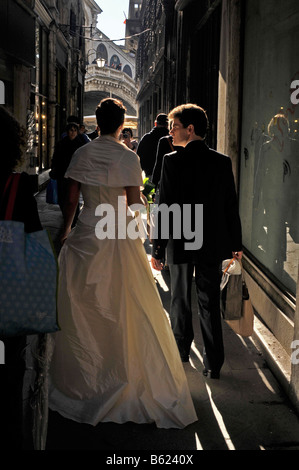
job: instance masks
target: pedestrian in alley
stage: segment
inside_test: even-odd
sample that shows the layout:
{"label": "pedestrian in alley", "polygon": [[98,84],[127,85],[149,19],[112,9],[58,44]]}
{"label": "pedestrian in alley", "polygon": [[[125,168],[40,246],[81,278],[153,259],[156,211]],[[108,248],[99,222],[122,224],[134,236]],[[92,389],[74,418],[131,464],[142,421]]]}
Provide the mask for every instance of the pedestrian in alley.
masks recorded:
{"label": "pedestrian in alley", "polygon": [[[26,368],[27,335],[6,338],[0,337],[5,346],[5,364],[0,365],[0,419],[2,432],[1,437],[1,450],[20,450],[33,449],[32,430],[32,409],[27,401],[23,402],[23,394],[24,376]],[[0,220],[4,220],[9,197],[10,185],[5,189],[9,178],[22,157],[22,150],[25,144],[24,132],[15,118],[1,105],[0,110],[1,163],[0,184]],[[38,231],[42,229],[29,175],[22,171],[20,178],[12,216],[12,220],[24,223],[24,228],[27,233]],[[30,421],[25,420],[26,416]]]}
{"label": "pedestrian in alley", "polygon": [[[69,115],[71,116],[68,116],[66,125],[74,123],[77,124],[78,128],[78,137],[82,142],[82,144],[86,144],[87,143],[91,140],[89,136],[86,134],[85,129],[85,124],[80,121],[79,117],[78,117],[74,115]],[[65,130],[62,135],[62,139],[63,138],[67,136],[67,132]]]}
{"label": "pedestrian in alley", "polygon": [[162,113],[156,116],[155,125],[150,132],[145,134],[141,139],[137,148],[137,153],[140,158],[141,167],[147,177],[151,180],[156,159],[156,155],[159,139],[169,134],[168,123],[168,116]]}
{"label": "pedestrian in alley", "polygon": [[173,147],[173,139],[171,135],[168,135],[163,137],[159,140],[157,149],[155,165],[153,171],[152,179],[152,183],[155,184],[156,190],[158,189],[160,179],[163,160],[164,155],[172,152],[178,149],[179,147],[177,146]]}
{"label": "pedestrian in alley", "polygon": [[99,136],[99,131],[97,126],[94,130],[95,131],[93,131],[89,133],[87,133],[88,138],[91,140],[93,140]]}
{"label": "pedestrian in alley", "polygon": [[133,132],[131,128],[124,128],[121,133],[121,138],[124,144],[129,148],[135,152],[137,151],[138,143],[135,138],[134,140],[133,137]]}
{"label": "pedestrian in alley", "polygon": [[[76,150],[84,144],[79,135],[79,128],[78,124],[72,122],[67,124],[66,129],[66,135],[56,144],[51,165],[51,170],[49,175],[52,179],[57,180],[58,203],[63,214],[64,212],[64,206],[68,188],[68,184],[67,180],[64,176],[67,169],[71,161],[73,155]],[[77,218],[79,213],[79,204],[78,206],[74,222]]]}
{"label": "pedestrian in alley", "polygon": [[203,245],[191,247],[186,245],[187,240],[182,236],[178,239],[174,237],[174,227],[170,233],[169,239],[163,239],[160,233],[153,241],[152,264],[153,269],[162,270],[166,249],[171,281],[171,295],[170,318],[172,327],[183,363],[189,360],[190,348],[194,337],[191,307],[191,284],[194,272],[200,318],[200,322],[204,345],[203,359],[204,365],[203,375],[212,378],[219,378],[224,359],[224,351],[220,311],[220,295],[221,263],[223,259],[230,258],[235,255],[238,259],[242,259],[242,236],[231,159],[209,148],[205,142],[208,125],[208,119],[205,111],[199,106],[192,104],[184,104],[170,111],[169,117],[172,122],[170,133],[173,138],[173,144],[182,147],[175,152],[164,156],[160,185],[160,204],[178,204],[182,214],[184,204],[191,206],[191,219],[196,219],[196,205],[203,204]]}
{"label": "pedestrian in alley", "polygon": [[[155,423],[160,428],[183,428],[197,420],[187,381],[174,338],[160,298],[141,238],[135,236],[137,222],[127,209],[134,204],[142,204],[140,188],[142,184],[142,173],[138,156],[118,139],[124,124],[126,109],[121,101],[110,98],[103,99],[95,112],[101,135],[89,144],[77,150],[65,175],[70,181],[70,189],[62,238],[63,244],[59,259],[58,319],[61,330],[52,336],[55,343],[50,370],[49,407],[68,419],[93,425],[103,422],[126,423]],[[85,205],[75,227],[71,232],[71,225],[81,189]],[[110,214],[110,225],[107,218]]]}

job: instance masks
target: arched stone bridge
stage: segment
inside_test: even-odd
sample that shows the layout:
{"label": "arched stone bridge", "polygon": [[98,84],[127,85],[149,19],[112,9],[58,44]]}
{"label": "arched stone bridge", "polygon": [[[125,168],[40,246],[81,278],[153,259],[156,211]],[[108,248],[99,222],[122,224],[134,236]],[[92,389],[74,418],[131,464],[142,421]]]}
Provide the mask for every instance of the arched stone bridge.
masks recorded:
{"label": "arched stone bridge", "polygon": [[137,101],[136,103],[137,89],[134,80],[122,71],[119,71],[109,67],[99,67],[96,65],[92,64],[87,66],[86,70],[85,81],[84,104],[84,115],[94,115],[96,107],[102,99],[108,96],[122,100],[127,109],[127,114],[132,116],[137,115]]}

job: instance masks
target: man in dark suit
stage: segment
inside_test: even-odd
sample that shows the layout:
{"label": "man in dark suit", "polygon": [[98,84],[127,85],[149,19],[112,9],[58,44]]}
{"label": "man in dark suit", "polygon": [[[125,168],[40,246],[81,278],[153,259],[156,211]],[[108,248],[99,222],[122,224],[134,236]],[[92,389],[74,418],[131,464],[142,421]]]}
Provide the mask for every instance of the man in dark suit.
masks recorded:
{"label": "man in dark suit", "polygon": [[153,170],[152,178],[151,180],[153,184],[155,184],[157,190],[158,186],[160,179],[163,159],[164,155],[174,151],[178,148],[174,147],[172,143],[172,138],[171,134],[166,136],[162,137],[158,142],[155,164]]}
{"label": "man in dark suit", "polygon": [[[171,294],[170,319],[175,338],[183,361],[188,361],[191,345],[194,337],[191,306],[191,286],[194,273],[200,317],[201,328],[204,344],[203,360],[204,364],[204,375],[211,378],[219,378],[224,359],[224,353],[220,309],[221,260],[235,256],[242,259],[242,235],[234,180],[230,158],[209,148],[204,141],[208,125],[208,119],[204,110],[197,105],[187,104],[175,108],[169,115],[172,125],[170,133],[173,138],[173,145],[183,147],[176,151],[164,156],[160,184],[159,212],[161,211],[157,232],[153,241],[152,268],[162,270],[166,250],[171,279]],[[173,207],[177,205],[180,209],[181,216],[180,220],[173,215],[169,231],[169,237],[165,235],[165,218],[162,214],[162,207]],[[201,224],[201,234],[198,229],[198,220]],[[185,227],[188,220],[192,226]],[[191,243],[191,234],[195,236]]]}
{"label": "man in dark suit", "polygon": [[151,178],[156,159],[156,155],[159,139],[169,134],[168,125],[168,116],[162,112],[161,114],[157,115],[154,128],[149,132],[144,135],[141,139],[137,148],[137,153],[140,158],[141,167],[147,177]]}

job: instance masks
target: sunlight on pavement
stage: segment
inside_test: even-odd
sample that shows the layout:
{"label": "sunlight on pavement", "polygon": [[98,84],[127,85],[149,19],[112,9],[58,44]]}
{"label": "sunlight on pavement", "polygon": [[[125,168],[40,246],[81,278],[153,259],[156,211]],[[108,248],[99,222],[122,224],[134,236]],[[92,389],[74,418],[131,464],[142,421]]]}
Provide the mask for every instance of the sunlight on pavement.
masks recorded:
{"label": "sunlight on pavement", "polygon": [[226,444],[228,448],[228,450],[236,450],[233,444],[229,434],[224,423],[222,416],[214,402],[212,398],[212,392],[210,388],[206,382],[206,387],[210,400],[211,406],[218,424],[220,430],[222,434]]}
{"label": "sunlight on pavement", "polygon": [[[260,377],[267,388],[268,390],[274,394],[276,393],[272,386],[271,385],[262,371],[259,365],[255,362],[253,362],[254,365]],[[244,346],[244,347],[248,349],[248,347],[246,343],[242,337],[240,335],[239,338]],[[247,338],[250,340],[254,347],[256,346],[251,338]]]}
{"label": "sunlight on pavement", "polygon": [[159,285],[161,289],[165,292],[168,292],[169,290],[168,286],[167,285],[164,280],[162,275],[160,275],[159,278]]}
{"label": "sunlight on pavement", "polygon": [[197,450],[203,450],[203,449],[202,447],[199,439],[197,433],[195,433],[196,449]]}
{"label": "sunlight on pavement", "polygon": [[[225,442],[229,450],[236,450],[233,444],[229,434],[224,423],[222,416],[217,407],[212,397],[212,392],[210,388],[206,382],[205,384],[210,401],[211,407],[217,422],[220,430],[223,436]],[[191,348],[199,360],[203,363],[202,357],[200,353],[193,342]],[[195,432],[196,446],[200,445],[199,449],[197,446],[198,451],[201,447],[200,442],[196,433]],[[196,369],[196,368],[191,358],[190,357],[190,362],[192,366]]]}
{"label": "sunlight on pavement", "polygon": [[[197,357],[201,362],[203,365],[203,359],[200,353],[195,345],[194,341],[191,346],[192,351],[194,352]],[[192,361],[191,357],[190,360]]]}
{"label": "sunlight on pavement", "polygon": [[258,364],[254,362],[253,361],[254,366],[255,366],[258,373],[264,384],[268,389],[268,390],[274,394],[276,393],[275,391],[264,374],[261,370]]}

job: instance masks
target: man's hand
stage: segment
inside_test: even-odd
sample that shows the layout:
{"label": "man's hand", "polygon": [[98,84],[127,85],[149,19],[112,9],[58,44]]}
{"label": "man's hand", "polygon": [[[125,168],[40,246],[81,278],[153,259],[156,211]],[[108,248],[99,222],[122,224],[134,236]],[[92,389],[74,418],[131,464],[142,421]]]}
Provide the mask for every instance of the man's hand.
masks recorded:
{"label": "man's hand", "polygon": [[151,265],[153,269],[160,271],[163,269],[163,262],[162,264],[161,260],[156,259],[152,257],[151,260]]}

